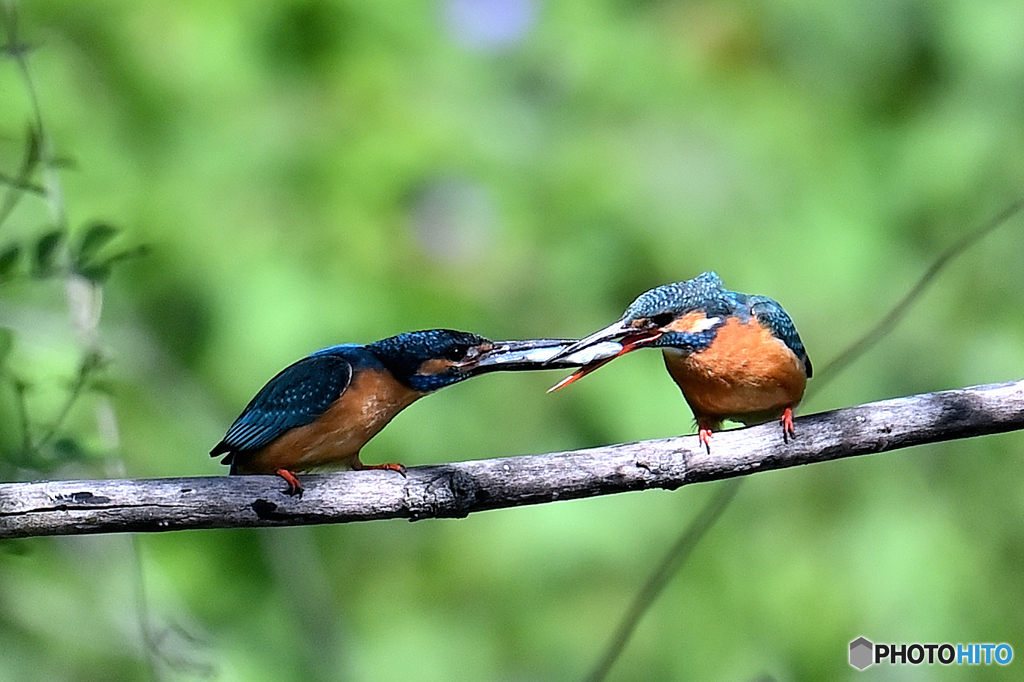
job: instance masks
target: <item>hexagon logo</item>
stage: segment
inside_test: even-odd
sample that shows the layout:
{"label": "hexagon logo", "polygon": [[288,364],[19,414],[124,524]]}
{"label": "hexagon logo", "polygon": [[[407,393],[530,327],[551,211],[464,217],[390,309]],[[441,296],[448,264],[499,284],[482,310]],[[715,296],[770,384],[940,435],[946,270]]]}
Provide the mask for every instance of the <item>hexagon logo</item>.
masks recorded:
{"label": "hexagon logo", "polygon": [[852,641],[849,646],[849,664],[861,671],[873,664],[873,643],[862,636]]}

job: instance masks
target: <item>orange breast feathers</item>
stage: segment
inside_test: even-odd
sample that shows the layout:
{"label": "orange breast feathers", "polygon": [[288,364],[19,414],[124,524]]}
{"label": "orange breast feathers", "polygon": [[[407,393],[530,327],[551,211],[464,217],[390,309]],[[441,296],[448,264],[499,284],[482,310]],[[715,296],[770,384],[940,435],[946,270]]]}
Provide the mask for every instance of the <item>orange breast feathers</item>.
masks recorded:
{"label": "orange breast feathers", "polygon": [[400,411],[424,395],[405,386],[385,372],[364,370],[356,372],[351,383],[325,413],[312,423],[290,430],[260,450],[245,458],[244,465],[240,462],[239,473],[272,473],[278,469],[297,471],[328,465],[338,465],[351,468],[357,461],[361,447],[388,424]]}
{"label": "orange breast feathers", "polygon": [[802,363],[784,343],[752,318],[746,324],[732,317],[718,331],[712,345],[701,351],[689,353],[670,348],[663,349],[667,370],[679,386],[699,423],[717,422],[726,419],[748,423],[760,423],[780,416],[786,408],[795,406],[802,399],[806,384],[806,374]]}

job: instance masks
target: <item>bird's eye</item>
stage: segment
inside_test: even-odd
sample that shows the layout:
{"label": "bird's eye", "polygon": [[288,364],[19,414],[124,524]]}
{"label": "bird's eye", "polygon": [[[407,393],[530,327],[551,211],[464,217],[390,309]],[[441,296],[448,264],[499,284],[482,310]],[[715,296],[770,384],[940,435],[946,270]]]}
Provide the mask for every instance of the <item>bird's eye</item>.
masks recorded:
{"label": "bird's eye", "polygon": [[450,361],[455,362],[461,361],[465,358],[468,351],[468,347],[458,346],[453,346],[444,353],[444,358]]}
{"label": "bird's eye", "polygon": [[674,317],[672,313],[667,312],[654,315],[649,318],[653,325],[660,328],[669,324],[673,321]]}

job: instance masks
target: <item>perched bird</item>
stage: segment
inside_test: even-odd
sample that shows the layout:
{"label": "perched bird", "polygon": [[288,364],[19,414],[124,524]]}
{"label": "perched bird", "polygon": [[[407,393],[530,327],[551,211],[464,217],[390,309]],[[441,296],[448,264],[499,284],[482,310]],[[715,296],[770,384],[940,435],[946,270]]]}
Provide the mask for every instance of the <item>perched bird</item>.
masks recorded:
{"label": "perched bird", "polygon": [[716,272],[706,272],[693,279],[651,289],[637,298],[617,322],[565,347],[553,356],[553,360],[612,339],[620,339],[621,351],[585,365],[550,390],[556,390],[584,376],[621,354],[646,346],[662,348],[666,367],[692,410],[698,426],[699,440],[710,451],[711,431],[719,429],[725,419],[750,425],[781,417],[784,439],[794,435],[792,410],[803,397],[807,379],[812,376],[812,365],[792,320],[777,302],[765,296],[743,294],[726,290]]}
{"label": "perched bird", "polygon": [[226,454],[221,463],[230,465],[229,474],[278,474],[288,483],[287,494],[301,494],[302,486],[293,472],[335,464],[353,469],[385,469],[404,473],[403,465],[395,463],[364,465],[359,458],[360,449],[401,411],[416,400],[439,389],[486,372],[539,369],[557,366],[578,366],[618,352],[619,344],[601,344],[580,354],[564,354],[560,360],[552,361],[552,356],[571,342],[559,340],[533,340],[496,343],[474,334],[443,329],[404,333],[365,345],[345,344],[322,349],[283,369],[260,390],[210,453],[211,457]]}

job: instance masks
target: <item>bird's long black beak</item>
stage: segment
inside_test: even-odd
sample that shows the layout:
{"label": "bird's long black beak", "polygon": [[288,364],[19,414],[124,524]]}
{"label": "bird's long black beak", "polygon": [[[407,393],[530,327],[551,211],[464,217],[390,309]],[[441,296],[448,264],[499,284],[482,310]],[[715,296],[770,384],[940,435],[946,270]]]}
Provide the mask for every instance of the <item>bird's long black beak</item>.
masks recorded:
{"label": "bird's long black beak", "polygon": [[574,342],[568,342],[566,346],[557,353],[552,356],[549,362],[553,362],[561,358],[572,354],[596,344],[610,341],[634,331],[626,318],[622,318],[611,325]]}
{"label": "bird's long black beak", "polygon": [[477,374],[492,371],[518,371],[569,368],[577,368],[615,356],[621,352],[623,346],[615,341],[596,342],[578,350],[566,352],[569,347],[578,343],[567,339],[534,339],[528,340],[495,341],[490,349],[482,351],[476,359],[467,365],[467,369]]}
{"label": "bird's long black beak", "polygon": [[601,344],[614,344],[619,346],[618,352],[602,356],[582,365],[579,369],[549,389],[549,393],[568,385],[606,364],[615,358],[658,339],[664,333],[661,329],[641,330],[633,326],[628,318],[622,318],[611,325],[567,346],[564,350],[554,355],[549,362],[553,362],[565,356],[572,357],[572,354],[581,354],[587,350]]}

